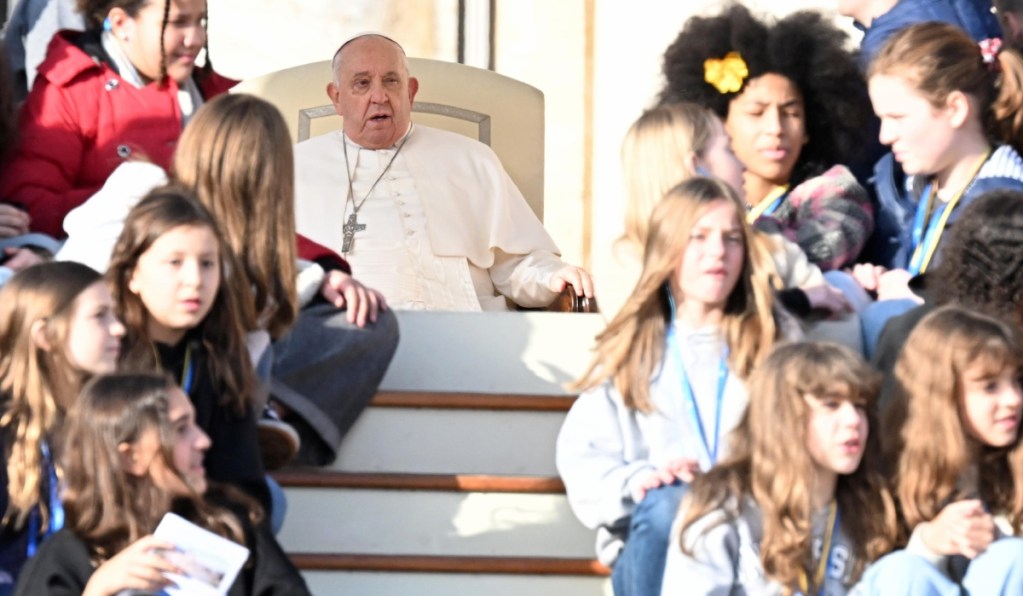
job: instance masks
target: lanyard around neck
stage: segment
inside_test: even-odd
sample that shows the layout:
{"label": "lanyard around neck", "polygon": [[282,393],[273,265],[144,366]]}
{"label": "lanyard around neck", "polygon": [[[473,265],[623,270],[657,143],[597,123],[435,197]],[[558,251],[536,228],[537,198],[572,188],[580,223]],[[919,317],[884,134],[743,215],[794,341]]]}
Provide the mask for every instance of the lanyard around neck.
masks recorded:
{"label": "lanyard around neck", "polygon": [[[186,395],[190,395],[191,389],[193,385],[195,376],[195,361],[192,350],[192,343],[190,340],[186,345],[185,353],[179,385]],[[153,349],[157,367],[163,371],[163,367],[159,351],[154,344]]]}
{"label": "lanyard around neck", "polygon": [[[64,511],[60,497],[59,481],[50,451],[47,444],[44,440],[40,446],[43,458],[43,465],[47,472],[48,484],[49,523],[44,537],[56,532],[64,526]],[[30,558],[34,556],[38,550],[40,535],[40,513],[38,507],[30,511],[27,528],[28,533],[27,556]]]}
{"label": "lanyard around neck", "polygon": [[970,187],[980,170],[991,154],[990,147],[975,166],[968,180],[948,202],[940,204],[932,211],[932,205],[935,201],[937,194],[934,190],[933,182],[929,182],[926,186],[916,209],[912,231],[912,245],[913,251],[908,270],[914,276],[925,272],[935,253],[950,216],[967,189]]}
{"label": "lanyard around neck", "polygon": [[706,458],[706,466],[700,466],[704,469],[708,469],[716,463],[718,456],[720,437],[720,425],[724,393],[729,373],[727,360],[728,356],[727,347],[720,360],[715,405],[713,443],[709,440],[695,397],[682,357],[681,348],[673,323],[669,323],[668,338],[668,350],[673,354],[682,385],[684,404],[689,414],[693,427],[696,431]]}
{"label": "lanyard around neck", "polygon": [[[824,584],[827,567],[831,557],[834,544],[834,539],[840,524],[840,516],[838,510],[837,503],[833,500],[829,506],[828,519],[825,528],[825,535],[821,550],[821,556],[817,563],[814,575],[814,580],[812,587],[816,589],[819,596],[825,596]],[[811,587],[808,585],[806,571],[801,569],[799,580],[801,590],[803,594],[808,594]]]}
{"label": "lanyard around neck", "polygon": [[751,207],[747,217],[748,223],[752,223],[763,216],[768,216],[773,214],[788,195],[789,185],[780,185],[775,187],[756,205]]}

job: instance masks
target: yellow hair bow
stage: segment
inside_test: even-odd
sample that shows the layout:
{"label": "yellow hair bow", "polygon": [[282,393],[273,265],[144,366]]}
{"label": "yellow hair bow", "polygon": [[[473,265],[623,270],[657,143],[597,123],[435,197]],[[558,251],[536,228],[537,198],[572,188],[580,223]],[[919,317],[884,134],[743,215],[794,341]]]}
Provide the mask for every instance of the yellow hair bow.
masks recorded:
{"label": "yellow hair bow", "polygon": [[730,51],[722,59],[707,59],[704,63],[704,74],[705,81],[715,87],[720,94],[738,92],[741,88],[745,79],[749,73],[747,65],[738,51]]}

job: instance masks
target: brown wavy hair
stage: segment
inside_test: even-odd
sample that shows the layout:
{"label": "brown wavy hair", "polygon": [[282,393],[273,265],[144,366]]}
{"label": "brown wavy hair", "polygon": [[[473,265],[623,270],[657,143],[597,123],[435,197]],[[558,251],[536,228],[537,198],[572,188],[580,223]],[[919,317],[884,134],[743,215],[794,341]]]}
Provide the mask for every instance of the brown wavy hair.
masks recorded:
{"label": "brown wavy hair", "polygon": [[868,69],[868,79],[877,75],[892,75],[902,77],[923,95],[936,107],[943,107],[949,95],[955,91],[962,92],[976,101],[986,133],[998,142],[1011,145],[1018,151],[1023,151],[1023,55],[1005,45],[997,56],[997,68],[990,68],[985,64],[978,44],[960,28],[946,23],[928,22],[913,25],[893,35],[875,56]]}
{"label": "brown wavy hair", "polygon": [[232,406],[241,414],[250,405],[255,391],[254,373],[245,340],[245,333],[256,326],[250,290],[237,275],[241,269],[229,245],[224,240],[216,221],[189,189],[172,184],[154,189],[130,211],[112,253],[107,276],[116,305],[117,315],[127,328],[122,345],[121,360],[127,370],[153,370],[157,368],[156,353],[148,329],[149,314],[139,296],[129,290],[129,282],[141,256],[164,234],[177,227],[194,226],[210,229],[216,238],[221,260],[219,288],[209,312],[195,331],[207,355],[214,384],[222,393],[221,404]]}
{"label": "brown wavy hair", "polygon": [[842,531],[850,540],[856,558],[851,581],[856,582],[866,565],[890,551],[895,541],[895,506],[877,467],[880,462],[880,447],[874,410],[879,391],[879,376],[854,352],[838,344],[804,342],[779,345],[748,379],[750,402],[742,421],[730,434],[730,457],[693,481],[682,526],[682,550],[691,556],[685,545],[693,540],[684,535],[694,523],[715,510],[741,508],[744,499],[750,495],[762,513],[763,536],[759,551],[764,573],[783,586],[785,594],[792,594],[801,573],[808,569],[812,560],[812,510],[810,488],[815,468],[805,444],[810,410],[804,398],[809,395],[852,401],[866,412],[869,427],[863,458],[855,473],[838,476],[834,496],[842,515]]}
{"label": "brown wavy hair", "polygon": [[774,302],[770,279],[773,267],[769,251],[752,231],[743,216],[745,208],[735,191],[723,182],[708,177],[694,177],[675,187],[654,208],[650,218],[649,233],[644,252],[643,269],[636,287],[617,315],[597,337],[596,356],[584,375],[568,387],[573,391],[582,391],[610,379],[628,407],[647,413],[652,411],[649,395],[650,379],[662,360],[670,314],[666,285],[676,273],[688,243],[691,229],[712,205],[724,201],[734,205],[742,234],[744,250],[742,272],[724,307],[722,332],[729,350],[729,366],[733,374],[745,379],[754,366],[766,356],[778,338],[779,330],[773,314]]}
{"label": "brown wavy hair", "polygon": [[289,329],[297,316],[296,275],[296,244],[294,190],[294,162],[290,134],[281,114],[273,105],[252,95],[224,94],[201,106],[184,132],[175,151],[173,169],[176,179],[193,190],[220,225],[227,241],[240,262],[246,283],[254,294],[254,310],[274,338],[280,337]]}
{"label": "brown wavy hair", "polygon": [[[42,455],[42,442],[47,441],[53,454],[60,448],[54,441],[62,425],[64,416],[88,375],[73,366],[66,352],[74,306],[79,295],[94,284],[102,281],[101,275],[87,266],[72,262],[51,262],[27,268],[14,275],[0,291],[0,392],[3,396],[3,414],[0,421],[7,442],[8,509],[4,514],[4,523],[19,528],[23,526],[29,513],[37,507],[41,513],[41,527],[45,527],[49,516],[48,499],[43,497],[43,480],[46,475]],[[43,332],[50,349],[44,349],[33,340],[33,327],[40,322],[44,324]]]}
{"label": "brown wavy hair", "polygon": [[[189,511],[189,520],[240,544],[245,544],[244,532],[237,518],[228,511],[207,503],[173,464],[174,430],[168,417],[169,392],[176,388],[169,376],[137,373],[98,376],[86,384],[68,418],[66,425],[66,445],[61,460],[63,471],[66,527],[86,544],[94,563],[98,565],[140,538],[152,533],[164,515],[171,511]],[[157,430],[160,441],[160,454],[166,466],[191,492],[184,497],[174,497],[156,485],[149,476],[139,477],[127,473],[122,467],[118,446],[135,442],[150,429]]]}
{"label": "brown wavy hair", "polygon": [[977,473],[979,496],[992,511],[1006,514],[1016,534],[1023,529],[1023,449],[1019,435],[1013,444],[1005,448],[988,447],[971,437],[963,424],[964,372],[978,364],[988,373],[997,374],[1008,369],[1023,370],[1023,347],[1014,328],[994,318],[956,306],[944,306],[925,316],[911,333],[896,363],[892,402],[885,416],[885,460],[895,467],[891,475],[906,535],[921,522],[932,520],[949,501],[972,496],[961,492],[958,482],[975,469]]}

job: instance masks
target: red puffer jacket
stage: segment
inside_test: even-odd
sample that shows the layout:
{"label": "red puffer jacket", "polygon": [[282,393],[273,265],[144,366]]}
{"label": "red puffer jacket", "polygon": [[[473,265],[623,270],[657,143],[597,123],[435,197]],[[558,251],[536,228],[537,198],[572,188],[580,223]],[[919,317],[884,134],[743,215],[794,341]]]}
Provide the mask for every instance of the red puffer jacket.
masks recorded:
{"label": "red puffer jacket", "polygon": [[[0,200],[24,205],[31,217],[31,229],[59,238],[65,237],[62,222],[67,213],[97,191],[115,168],[127,158],[145,158],[167,169],[182,130],[182,115],[177,97],[178,85],[171,79],[137,88],[123,79],[106,60],[97,34],[62,31],[54,37],[21,113],[18,148],[0,176]],[[236,83],[215,73],[198,81],[201,94],[207,99],[226,91]]]}

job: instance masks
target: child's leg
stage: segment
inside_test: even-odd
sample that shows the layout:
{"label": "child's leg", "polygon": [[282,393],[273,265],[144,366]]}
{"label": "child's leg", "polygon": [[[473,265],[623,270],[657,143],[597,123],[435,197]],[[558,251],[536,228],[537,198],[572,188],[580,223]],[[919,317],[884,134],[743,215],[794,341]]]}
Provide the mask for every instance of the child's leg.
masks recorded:
{"label": "child's leg", "polygon": [[327,465],[335,459],[341,440],[372,399],[397,347],[399,335],[397,320],[392,310],[379,312],[377,321],[362,328],[347,322],[347,313],[324,302],[317,302],[302,309],[292,330],[274,343],[272,393],[275,400],[287,407],[289,414],[282,418],[297,429],[303,440],[295,464]]}
{"label": "child's leg", "polygon": [[682,498],[688,490],[688,485],[677,481],[673,484],[650,490],[637,506],[630,519],[629,533],[622,551],[612,570],[612,583],[615,596],[658,596],[660,593],[671,529]]}
{"label": "child's leg", "polygon": [[271,499],[271,509],[268,513],[271,529],[274,535],[278,534],[283,526],[287,511],[287,497],[279,483],[270,476],[266,475],[266,481],[269,491]]}
{"label": "child's leg", "polygon": [[910,596],[960,596],[960,587],[950,580],[924,557],[901,550],[887,555],[876,562],[867,569],[860,583],[852,592],[858,595],[885,596],[889,595]]}
{"label": "child's leg", "polygon": [[1000,595],[1016,595],[1023,594],[1023,538],[1003,538],[990,545],[988,549],[971,563],[963,580],[963,586],[969,594]]}
{"label": "child's leg", "polygon": [[863,311],[860,315],[862,327],[865,356],[868,360],[874,356],[881,333],[889,320],[906,312],[920,304],[912,299],[892,299],[874,303]]}

